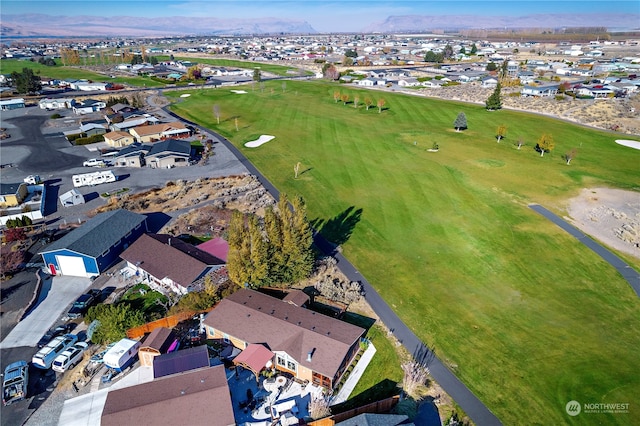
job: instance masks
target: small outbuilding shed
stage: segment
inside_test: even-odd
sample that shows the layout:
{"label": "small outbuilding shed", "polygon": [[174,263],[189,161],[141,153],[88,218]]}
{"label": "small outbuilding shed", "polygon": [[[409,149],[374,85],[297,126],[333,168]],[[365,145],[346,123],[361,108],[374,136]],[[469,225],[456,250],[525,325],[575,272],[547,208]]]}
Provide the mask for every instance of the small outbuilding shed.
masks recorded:
{"label": "small outbuilding shed", "polygon": [[68,207],[76,205],[84,204],[85,202],[84,196],[80,192],[75,189],[66,192],[60,195],[59,199],[63,207]]}
{"label": "small outbuilding shed", "polygon": [[152,367],[154,358],[160,355],[168,352],[172,345],[177,342],[177,338],[173,330],[165,327],[158,327],[151,332],[145,339],[140,348],[138,353],[141,366],[147,366]]}

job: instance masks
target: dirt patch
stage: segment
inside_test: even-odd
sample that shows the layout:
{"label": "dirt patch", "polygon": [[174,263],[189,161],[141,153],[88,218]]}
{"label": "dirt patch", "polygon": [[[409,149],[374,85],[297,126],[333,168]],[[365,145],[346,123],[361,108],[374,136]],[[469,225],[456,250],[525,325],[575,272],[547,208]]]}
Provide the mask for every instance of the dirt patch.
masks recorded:
{"label": "dirt patch", "polygon": [[607,188],[586,188],[581,191],[580,195],[569,200],[567,210],[569,216],[568,220],[582,231],[592,236],[598,240],[619,251],[640,258],[640,193],[631,191]]}
{"label": "dirt patch", "polygon": [[210,234],[221,235],[226,227],[234,209],[246,213],[253,213],[263,216],[265,208],[276,203],[254,175],[245,175],[214,178],[201,178],[194,181],[179,180],[167,182],[163,188],[156,188],[136,194],[125,194],[111,197],[106,205],[94,210],[90,215],[121,208],[140,213],[165,212],[174,214],[175,219],[169,222],[160,232],[177,235],[184,234],[203,235]]}

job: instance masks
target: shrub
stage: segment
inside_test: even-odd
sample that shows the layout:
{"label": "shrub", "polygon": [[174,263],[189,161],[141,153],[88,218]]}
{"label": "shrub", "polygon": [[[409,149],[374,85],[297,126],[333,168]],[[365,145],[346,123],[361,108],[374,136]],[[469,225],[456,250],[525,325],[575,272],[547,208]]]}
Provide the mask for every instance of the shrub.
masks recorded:
{"label": "shrub", "polygon": [[78,146],[90,144],[104,141],[104,136],[102,135],[91,135],[93,136],[78,138],[73,141],[76,146]]}
{"label": "shrub", "polygon": [[51,120],[52,119],[57,119],[62,118],[62,115],[61,115],[57,113],[50,115]]}

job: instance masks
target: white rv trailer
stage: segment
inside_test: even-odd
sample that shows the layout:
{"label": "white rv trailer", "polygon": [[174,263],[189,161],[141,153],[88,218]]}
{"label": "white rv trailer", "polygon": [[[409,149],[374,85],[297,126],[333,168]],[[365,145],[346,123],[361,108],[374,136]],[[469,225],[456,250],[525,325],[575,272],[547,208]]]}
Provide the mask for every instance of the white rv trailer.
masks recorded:
{"label": "white rv trailer", "polygon": [[89,173],[74,175],[72,177],[74,187],[91,186],[106,183],[116,182],[116,178],[112,171],[108,170],[106,171],[101,171]]}

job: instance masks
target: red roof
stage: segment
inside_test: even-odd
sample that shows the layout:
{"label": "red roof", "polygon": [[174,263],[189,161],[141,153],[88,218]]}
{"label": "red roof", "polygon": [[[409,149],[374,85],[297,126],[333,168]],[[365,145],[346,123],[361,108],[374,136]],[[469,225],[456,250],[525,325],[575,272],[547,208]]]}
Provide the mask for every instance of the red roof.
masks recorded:
{"label": "red roof", "polygon": [[261,344],[249,344],[234,360],[234,364],[240,364],[247,367],[257,375],[262,369],[266,367],[268,362],[273,359],[274,353]]}
{"label": "red roof", "polygon": [[229,250],[229,246],[227,242],[222,238],[216,238],[198,245],[197,248],[206,252],[226,262]]}

